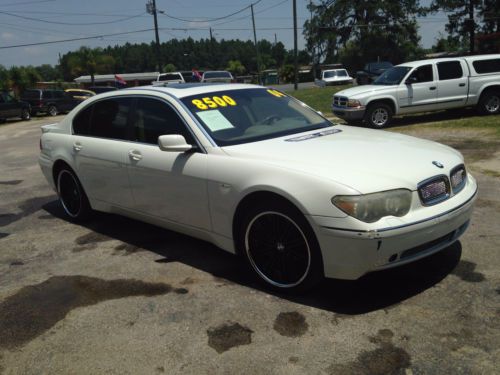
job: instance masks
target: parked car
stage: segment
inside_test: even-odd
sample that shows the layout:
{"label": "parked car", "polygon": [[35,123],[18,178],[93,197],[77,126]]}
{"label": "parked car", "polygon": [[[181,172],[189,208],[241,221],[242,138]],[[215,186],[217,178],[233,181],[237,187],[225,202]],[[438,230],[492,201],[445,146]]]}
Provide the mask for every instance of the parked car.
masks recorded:
{"label": "parked car", "polygon": [[104,93],[107,92],[114,91],[118,90],[118,88],[111,86],[93,86],[88,88],[89,90],[94,92],[96,94]]}
{"label": "parked car", "polygon": [[208,83],[229,83],[233,82],[234,79],[231,73],[227,71],[207,71],[203,73],[201,82]]}
{"label": "parked car", "polygon": [[317,81],[317,85],[322,86],[349,84],[353,82],[353,78],[349,76],[349,75],[346,69],[328,69],[330,70],[325,70],[321,72],[321,79]]}
{"label": "parked car", "polygon": [[393,67],[393,64],[387,61],[383,61],[381,62],[371,62],[366,64],[363,70],[356,73],[356,83],[359,85],[363,85],[370,84],[376,80],[382,73],[389,69]]}
{"label": "parked car", "polygon": [[500,114],[500,54],[477,56],[424,60],[405,63],[394,67],[386,71],[370,86],[353,87],[336,93],[333,99],[332,108],[334,114],[350,123],[357,123],[363,121],[374,128],[381,128],[390,124],[393,115],[402,115],[420,112],[425,112],[466,107],[476,107],[481,114]]}
{"label": "parked car", "polygon": [[182,83],[186,82],[183,75],[179,72],[171,72],[167,73],[160,73],[155,81],[152,82],[153,85],[158,84]]}
{"label": "parked car", "polygon": [[356,279],[369,272],[399,266],[432,254],[448,246],[459,238],[468,226],[477,190],[476,181],[467,171],[461,154],[447,146],[408,136],[334,124],[306,105],[280,91],[248,84],[174,85],[163,87],[145,87],[129,89],[90,98],[59,123],[42,126],[40,166],[49,184],[56,190],[68,219],[74,221],[87,220],[94,210],[117,213],[209,241],[225,250],[242,256],[257,279],[269,287],[281,290],[304,290],[324,277]]}
{"label": "parked car", "polygon": [[5,92],[0,92],[0,120],[4,120],[10,118],[20,118],[23,120],[30,120],[30,107],[29,103],[23,101],[19,101]]}
{"label": "parked car", "polygon": [[30,89],[25,91],[21,95],[21,100],[29,103],[31,107],[31,116],[35,116],[39,113],[45,113],[54,116],[62,112],[68,112],[76,106],[80,102],[67,95],[63,90],[45,89]]}
{"label": "parked car", "polygon": [[81,89],[66,89],[65,91],[67,95],[71,96],[74,99],[81,102],[97,94],[93,91]]}

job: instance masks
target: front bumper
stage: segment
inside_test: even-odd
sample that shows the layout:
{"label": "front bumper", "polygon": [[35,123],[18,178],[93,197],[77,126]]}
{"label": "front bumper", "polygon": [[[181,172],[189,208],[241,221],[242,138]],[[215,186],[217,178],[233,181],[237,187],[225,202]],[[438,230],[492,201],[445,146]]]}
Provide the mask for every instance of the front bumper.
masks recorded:
{"label": "front bumper", "polygon": [[457,240],[465,231],[468,227],[477,193],[477,186],[472,195],[464,202],[452,210],[413,223],[370,231],[349,230],[328,226],[328,218],[309,216],[310,220],[316,233],[323,257],[324,271],[326,277],[351,280],[357,279],[367,273],[403,265],[433,254],[447,247]]}
{"label": "front bumper", "polygon": [[364,116],[366,110],[365,107],[355,108],[349,108],[332,105],[332,110],[333,114],[343,119],[348,120],[361,120],[365,117]]}

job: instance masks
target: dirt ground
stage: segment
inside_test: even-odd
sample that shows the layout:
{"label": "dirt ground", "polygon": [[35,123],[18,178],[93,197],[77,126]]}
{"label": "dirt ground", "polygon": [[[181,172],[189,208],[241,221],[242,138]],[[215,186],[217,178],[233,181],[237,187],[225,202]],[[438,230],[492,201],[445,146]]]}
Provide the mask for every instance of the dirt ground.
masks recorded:
{"label": "dirt ground", "polygon": [[83,226],[66,221],[54,193],[50,190],[37,165],[39,126],[58,119],[38,117],[29,122],[10,122],[0,125],[0,339],[0,374],[337,374],[341,375],[424,374],[498,374],[500,354],[500,144],[490,133],[401,125],[391,129],[448,144],[464,152],[470,170],[479,181],[479,195],[471,226],[458,243],[435,255],[410,265],[387,271],[370,274],[355,282],[328,280],[305,296],[290,296],[271,293],[254,284],[237,258],[207,243],[152,226],[116,216],[100,214],[91,222]]}

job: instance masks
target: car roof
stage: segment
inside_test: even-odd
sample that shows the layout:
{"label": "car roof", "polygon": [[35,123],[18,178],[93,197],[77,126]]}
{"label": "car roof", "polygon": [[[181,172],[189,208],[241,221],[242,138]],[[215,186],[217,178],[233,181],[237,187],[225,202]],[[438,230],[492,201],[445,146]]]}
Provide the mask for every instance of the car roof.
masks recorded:
{"label": "car roof", "polygon": [[180,99],[186,97],[194,95],[211,93],[214,92],[229,90],[237,90],[257,88],[265,88],[262,86],[250,84],[220,83],[181,83],[179,84],[170,84],[163,86],[155,86],[151,85],[138,87],[134,87],[120,90],[121,93],[139,90],[162,92]]}

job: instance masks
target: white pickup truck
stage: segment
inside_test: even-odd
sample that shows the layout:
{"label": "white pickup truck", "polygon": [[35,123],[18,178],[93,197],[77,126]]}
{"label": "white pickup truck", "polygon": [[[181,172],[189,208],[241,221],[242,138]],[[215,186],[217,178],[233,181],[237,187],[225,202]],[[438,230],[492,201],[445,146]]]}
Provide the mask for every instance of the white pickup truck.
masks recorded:
{"label": "white pickup truck", "polygon": [[481,114],[500,114],[500,54],[425,60],[410,62],[398,65],[384,72],[373,84],[354,87],[336,93],[333,98],[332,109],[333,113],[347,122],[353,124],[364,122],[368,125],[377,128],[382,128],[388,125],[394,115],[403,115],[413,113],[435,111],[454,108],[475,106]]}

